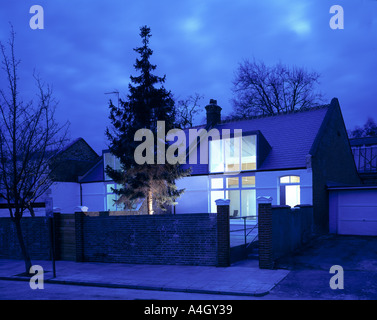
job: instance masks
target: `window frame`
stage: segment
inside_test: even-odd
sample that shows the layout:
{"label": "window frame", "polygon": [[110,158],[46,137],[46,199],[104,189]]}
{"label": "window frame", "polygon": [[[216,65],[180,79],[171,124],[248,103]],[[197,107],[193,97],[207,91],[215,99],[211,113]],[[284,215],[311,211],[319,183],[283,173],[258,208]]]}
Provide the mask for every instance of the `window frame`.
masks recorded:
{"label": "window frame", "polygon": [[[246,216],[242,211],[242,190],[255,190],[255,215],[251,215],[256,218],[257,216],[256,197],[256,193],[255,174],[249,174],[229,175],[215,175],[209,176],[209,212],[212,212],[213,201],[218,199],[212,199],[212,192],[222,192],[222,198],[227,198],[227,192],[232,191],[239,191],[239,198],[238,203],[239,209],[237,217],[241,217]],[[242,182],[242,178],[246,178],[247,177],[254,177],[254,184],[249,186],[243,186]],[[216,188],[212,188],[212,179],[222,179],[222,187]],[[227,183],[228,179],[233,179],[238,178],[238,187],[229,187]],[[232,215],[234,213],[231,213],[231,217]]]}
{"label": "window frame", "polygon": [[[297,204],[298,206],[301,202],[301,179],[300,175],[296,175],[292,174],[291,175],[287,175],[279,176],[278,179],[279,186],[278,190],[279,194],[279,201],[280,205],[287,205],[286,202],[286,186],[295,186],[295,185],[299,187],[299,203]],[[286,178],[287,177],[289,178],[289,182],[281,182],[282,178]],[[297,182],[292,182],[292,179],[293,177],[298,178],[299,181]]]}
{"label": "window frame", "polygon": [[[112,181],[112,179],[107,175],[106,170],[107,165],[114,169],[119,170],[121,166],[120,160],[114,155],[110,152],[103,152],[103,158],[104,176],[104,181]],[[107,157],[110,157],[111,161],[108,161],[111,163],[107,163],[106,160]]]}
{"label": "window frame", "polygon": [[[229,147],[233,143],[234,146],[235,142],[234,137],[230,137],[217,139],[213,139],[208,142],[208,170],[209,174],[215,174],[219,173],[230,174],[236,172],[252,172],[257,170],[257,160],[258,154],[257,150],[258,139],[257,134],[246,134],[236,138],[240,139],[240,147],[238,151],[238,156],[239,162],[233,165],[238,165],[238,170],[230,171],[231,170],[226,170],[227,166],[227,160],[225,152],[226,148],[226,142],[229,143]],[[243,157],[242,155],[246,151],[242,149],[244,144],[243,139],[249,137],[254,137],[255,143],[255,163],[254,161],[255,168],[253,169],[243,170],[242,167],[244,163],[242,161]],[[216,140],[220,142],[221,156],[221,163],[222,169],[219,171],[215,171],[211,168],[212,162],[211,142]]]}
{"label": "window frame", "polygon": [[129,209],[125,209],[122,205],[114,204],[116,208],[114,209],[116,210],[110,210],[108,207],[108,196],[113,195],[115,196],[115,200],[117,199],[118,195],[114,192],[112,192],[108,191],[108,186],[113,185],[115,186],[112,188],[116,189],[118,185],[118,184],[112,181],[107,181],[109,182],[105,183],[105,205],[106,211],[139,211],[140,208],[144,201],[144,199],[141,199],[137,200],[136,207],[134,208]]}

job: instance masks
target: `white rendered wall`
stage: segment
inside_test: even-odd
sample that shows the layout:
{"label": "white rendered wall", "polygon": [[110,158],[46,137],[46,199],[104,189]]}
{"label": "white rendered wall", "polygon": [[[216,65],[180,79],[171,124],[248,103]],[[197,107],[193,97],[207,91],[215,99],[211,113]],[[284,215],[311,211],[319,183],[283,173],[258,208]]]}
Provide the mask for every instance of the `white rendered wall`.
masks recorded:
{"label": "white rendered wall", "polygon": [[183,213],[208,213],[209,191],[209,176],[192,176],[190,177],[186,177],[178,180],[176,184],[179,189],[185,188],[186,190],[182,196],[177,200],[178,204],[176,207],[176,213],[182,214]]}
{"label": "white rendered wall", "polygon": [[[46,197],[53,197],[52,206],[57,207],[61,209],[60,213],[74,213],[76,207],[80,205],[80,187],[79,183],[71,182],[56,182],[52,184],[49,191],[41,196],[36,202],[44,202]],[[35,216],[45,216],[46,212],[45,208],[35,208],[34,211]],[[9,217],[10,214],[8,209],[0,209],[0,217]],[[31,216],[28,210],[23,213],[25,217]]]}
{"label": "white rendered wall", "polygon": [[82,205],[88,207],[88,211],[105,211],[106,191],[104,182],[94,182],[92,183],[83,183],[82,186]]}
{"label": "white rendered wall", "polygon": [[75,212],[75,208],[80,205],[80,187],[79,183],[69,182],[59,182],[52,185],[51,190],[51,196],[53,199],[53,207],[57,207],[61,209],[61,213],[71,214]]}
{"label": "white rendered wall", "polygon": [[300,204],[306,204],[313,205],[312,178],[312,171],[305,169],[299,169],[297,170],[271,171],[257,172],[255,173],[256,193],[256,199],[260,196],[270,196],[273,198],[272,205],[276,205],[280,204],[280,197],[279,178],[283,176],[293,175],[300,176]]}
{"label": "white rendered wall", "polygon": [[[260,196],[271,196],[273,200],[272,204],[277,206],[280,202],[279,178],[283,176],[292,175],[300,176],[300,204],[313,204],[312,183],[312,171],[305,169],[300,169],[296,170],[272,171],[255,172],[256,199]],[[184,194],[178,199],[178,204],[176,207],[176,213],[200,213],[209,212],[209,176],[192,176],[183,178],[177,181],[178,188],[185,188],[186,190]]]}

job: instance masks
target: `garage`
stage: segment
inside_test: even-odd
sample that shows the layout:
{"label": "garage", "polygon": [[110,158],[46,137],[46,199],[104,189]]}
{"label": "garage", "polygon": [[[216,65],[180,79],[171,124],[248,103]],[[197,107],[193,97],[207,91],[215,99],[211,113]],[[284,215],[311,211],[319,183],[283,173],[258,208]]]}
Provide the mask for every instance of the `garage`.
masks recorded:
{"label": "garage", "polygon": [[330,233],[335,233],[345,235],[358,235],[377,236],[377,186],[362,186],[358,187],[333,187],[329,188],[329,221]]}

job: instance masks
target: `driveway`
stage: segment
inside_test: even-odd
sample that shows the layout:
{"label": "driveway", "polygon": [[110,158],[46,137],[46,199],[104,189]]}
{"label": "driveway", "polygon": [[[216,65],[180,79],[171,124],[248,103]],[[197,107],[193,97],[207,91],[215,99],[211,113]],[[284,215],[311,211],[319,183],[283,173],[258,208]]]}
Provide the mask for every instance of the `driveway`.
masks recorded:
{"label": "driveway", "polygon": [[[377,299],[377,237],[349,236],[328,235],[318,237],[293,256],[289,258],[280,259],[277,263],[277,268],[290,270],[288,276],[275,287],[266,298],[289,299],[350,299],[355,300],[362,299],[373,300]],[[344,272],[344,289],[338,289],[334,290],[330,288],[330,279],[334,276],[339,274],[330,273],[330,268],[334,265],[338,265],[342,267]]]}

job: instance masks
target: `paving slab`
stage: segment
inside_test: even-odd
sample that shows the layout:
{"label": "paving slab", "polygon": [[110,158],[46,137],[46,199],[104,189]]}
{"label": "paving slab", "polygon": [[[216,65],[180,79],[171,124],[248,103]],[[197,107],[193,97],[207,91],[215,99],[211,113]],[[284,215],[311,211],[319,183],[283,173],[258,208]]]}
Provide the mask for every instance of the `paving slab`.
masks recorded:
{"label": "paving slab", "polygon": [[[258,266],[258,260],[246,260],[235,263],[229,267],[192,266],[172,265],[146,265],[82,262],[64,261],[56,261],[56,277],[53,278],[52,261],[33,261],[33,264],[42,266],[45,272],[43,280],[47,283],[74,284],[74,285],[134,288],[154,290],[163,290],[183,292],[210,293],[234,295],[257,296],[265,295],[289,274],[289,270],[261,270]],[[19,280],[28,281],[28,277],[21,277],[16,275],[24,272],[24,263],[20,260],[0,259],[0,279],[7,280]]]}

